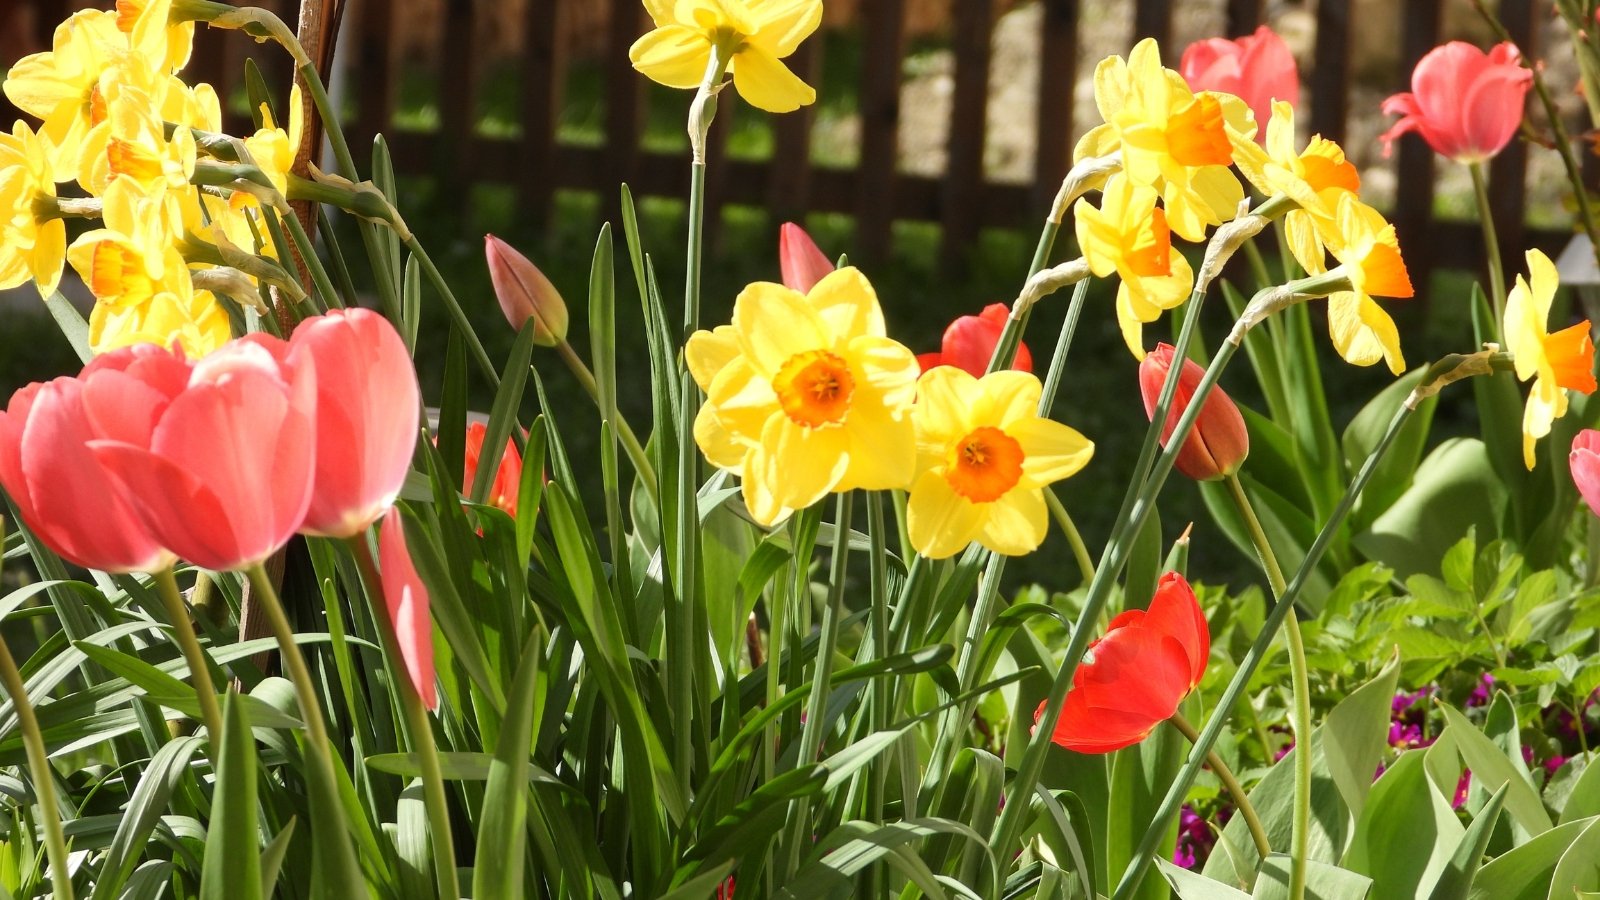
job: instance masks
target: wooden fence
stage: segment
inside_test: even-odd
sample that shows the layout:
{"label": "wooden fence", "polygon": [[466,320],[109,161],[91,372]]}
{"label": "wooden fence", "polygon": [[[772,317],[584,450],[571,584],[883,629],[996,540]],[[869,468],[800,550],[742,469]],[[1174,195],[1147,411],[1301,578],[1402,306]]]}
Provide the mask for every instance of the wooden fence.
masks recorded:
{"label": "wooden fence", "polygon": [[[983,163],[996,0],[948,0],[955,74],[944,170],[938,177],[898,171],[897,156],[907,0],[867,0],[860,4],[859,159],[851,169],[812,164],[813,108],[773,118],[774,155],[762,161],[726,158],[729,106],[713,129],[707,199],[708,227],[714,228],[726,203],[763,207],[779,218],[817,211],[853,214],[857,231],[851,254],[875,259],[888,252],[896,219],[939,223],[946,259],[958,259],[983,226],[1026,226],[1037,224],[1070,164],[1075,80],[1079,53],[1126,49],[1080,46],[1080,0],[1036,0],[1043,5],[1038,55],[1037,140],[1030,185],[987,180]],[[441,196],[469,198],[473,182],[505,182],[519,194],[519,208],[536,223],[548,222],[556,189],[594,190],[611,199],[622,180],[641,195],[686,195],[688,154],[643,148],[645,80],[630,68],[626,49],[650,24],[638,0],[575,0],[610,6],[604,42],[604,140],[600,146],[578,146],[557,140],[569,61],[560,27],[574,0],[525,0],[521,26],[519,138],[487,137],[474,128],[481,86],[476,42],[485,0],[444,0],[438,41],[439,127],[429,133],[394,129],[398,86],[396,38],[410,21],[390,0],[362,0],[341,38],[357,113],[347,127],[355,147],[382,131],[390,142],[397,170],[440,178]],[[1391,213],[1419,284],[1434,266],[1477,269],[1481,264],[1480,237],[1474,222],[1434,220],[1435,157],[1421,141],[1407,139],[1398,145],[1398,188]],[[1313,132],[1342,141],[1350,110],[1352,26],[1358,0],[1314,0],[1314,51],[1303,100]],[[1528,244],[1557,250],[1566,234],[1526,228],[1528,146],[1518,140],[1491,163],[1490,192],[1504,252],[1517,255]],[[1441,39],[1442,0],[1406,0],[1381,7],[1364,6],[1362,16],[1391,16],[1401,44],[1392,87],[1404,90],[1415,62]],[[238,81],[243,54],[255,55],[275,85],[289,81],[282,55],[233,35],[221,41],[214,32],[199,39],[191,73],[215,83],[224,97]],[[1500,17],[1526,54],[1537,57],[1537,21],[1546,4],[1527,0],[1500,0]],[[1172,57],[1173,0],[1134,0],[1134,32],[1157,38]],[[1225,0],[1227,34],[1247,34],[1263,19],[1264,0]],[[804,43],[789,63],[803,79],[818,82],[823,36]],[[65,0],[22,0],[35,9],[41,39],[75,2]],[[295,0],[267,0],[288,18]]]}

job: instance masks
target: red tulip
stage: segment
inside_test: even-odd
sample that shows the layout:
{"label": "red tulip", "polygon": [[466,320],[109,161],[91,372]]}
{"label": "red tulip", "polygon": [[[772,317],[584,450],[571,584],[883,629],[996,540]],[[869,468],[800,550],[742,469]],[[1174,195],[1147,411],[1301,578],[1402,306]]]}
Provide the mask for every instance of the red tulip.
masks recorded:
{"label": "red tulip", "polygon": [[485,253],[495,295],[511,328],[520,330],[530,318],[534,320],[534,343],[552,348],[566,339],[569,322],[568,310],[560,293],[532,261],[501,239],[491,234],[485,236]]}
{"label": "red tulip", "polygon": [[[1248,433],[1242,416],[1234,402],[1218,386],[1209,393],[1193,428],[1179,452],[1176,462],[1178,471],[1195,480],[1215,480],[1236,472],[1249,453]],[[1140,387],[1147,416],[1152,416],[1173,358],[1174,347],[1161,342],[1140,364],[1139,375]],[[1204,374],[1204,368],[1185,358],[1161,440],[1165,446]]]}
{"label": "red tulip", "polygon": [[160,571],[170,565],[174,559],[141,523],[129,505],[117,496],[110,479],[86,444],[93,436],[83,410],[81,382],[71,378],[59,378],[45,384],[31,384],[14,393],[6,410],[0,413],[0,484],[16,505],[26,526],[47,546],[74,565],[115,573]]}
{"label": "red tulip", "polygon": [[[1009,315],[1009,309],[1004,303],[987,305],[979,316],[959,316],[944,331],[941,352],[921,354],[916,357],[923,372],[940,365],[948,365],[960,368],[977,377],[984,375],[992,358]],[[1026,345],[1019,342],[1011,368],[1018,371],[1032,372],[1032,355]]]}
{"label": "red tulip", "polygon": [[1585,428],[1575,436],[1569,458],[1570,471],[1575,484],[1584,500],[1592,511],[1600,516],[1600,431]]}
{"label": "red tulip", "polygon": [[1382,113],[1403,116],[1382,136],[1386,154],[1402,134],[1414,131],[1421,135],[1435,152],[1463,163],[1483,162],[1499,153],[1516,133],[1523,118],[1525,97],[1532,84],[1532,72],[1521,65],[1519,49],[1509,42],[1498,44],[1487,54],[1470,44],[1454,41],[1433,49],[1420,60],[1412,74],[1412,91],[1396,94],[1383,101]]}
{"label": "red tulip", "polygon": [[1257,141],[1264,141],[1267,122],[1271,119],[1271,103],[1276,100],[1298,106],[1300,86],[1296,61],[1282,38],[1263,24],[1252,34],[1235,39],[1211,38],[1195,42],[1185,49],[1180,62],[1180,72],[1192,90],[1230,93],[1243,99],[1253,111],[1258,128]]}
{"label": "red tulip", "polygon": [[[522,467],[521,457],[513,441],[509,437],[486,501],[491,505],[501,509],[514,518],[517,513]],[[466,431],[463,494],[470,493],[478,468],[487,429],[485,423],[474,421],[469,424]]]}
{"label": "red tulip", "polygon": [[337,310],[301,321],[290,342],[314,360],[318,377],[315,470],[315,487],[301,532],[344,539],[360,533],[383,515],[396,499],[409,469],[419,428],[420,390],[405,342],[386,318],[366,309]]}
{"label": "red tulip", "polygon": [[379,538],[379,554],[380,576],[386,604],[399,651],[411,682],[425,706],[431,710],[437,710],[432,626],[429,608],[429,596],[415,569],[407,546],[400,510],[391,506],[384,519]]}
{"label": "red tulip", "polygon": [[306,353],[265,334],[252,334],[227,344],[189,367],[187,380],[180,382],[174,359],[158,349],[135,347],[131,353],[108,354],[92,362],[82,374],[84,407],[96,438],[87,444],[150,534],[180,557],[211,570],[242,569],[261,562],[282,546],[303,523],[313,487],[317,388],[314,363]]}
{"label": "red tulip", "polygon": [[[1149,610],[1128,610],[1112,620],[1105,635],[1090,646],[1090,654],[1077,668],[1052,739],[1065,748],[1085,753],[1108,753],[1137,743],[1176,712],[1181,701],[1202,679],[1211,648],[1207,623],[1189,583],[1175,571],[1161,577]],[[1035,714],[1036,724],[1046,709],[1042,702]]]}
{"label": "red tulip", "polygon": [[780,227],[779,248],[780,269],[784,285],[794,290],[806,293],[826,275],[834,270],[835,266],[821,251],[801,226],[789,221]]}

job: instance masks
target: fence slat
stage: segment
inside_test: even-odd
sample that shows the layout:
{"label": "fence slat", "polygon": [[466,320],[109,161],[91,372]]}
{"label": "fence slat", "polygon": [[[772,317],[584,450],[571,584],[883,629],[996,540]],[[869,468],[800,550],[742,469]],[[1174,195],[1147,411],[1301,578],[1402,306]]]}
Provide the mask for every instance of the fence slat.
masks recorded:
{"label": "fence slat", "polygon": [[620,199],[616,186],[619,182],[632,183],[639,159],[639,146],[643,128],[643,92],[645,79],[633,70],[627,50],[644,31],[645,24],[644,7],[636,0],[612,0],[605,71],[605,124],[607,165],[612,173],[612,187],[602,194],[602,216],[605,221],[619,221]]}
{"label": "fence slat", "polygon": [[[1491,161],[1489,168],[1489,199],[1508,280],[1525,268],[1519,254],[1526,241],[1526,177],[1528,162],[1528,144],[1520,139],[1513,139],[1500,154]],[[1513,40],[1525,56],[1531,59],[1539,59],[1538,36],[1539,17],[1531,0],[1500,0],[1499,15]]]}
{"label": "fence slat", "polygon": [[1041,30],[1039,81],[1036,116],[1037,143],[1035,152],[1033,209],[1040,214],[1045,214],[1070,166],[1070,154],[1073,141],[1074,89],[1078,49],[1077,28],[1079,13],[1079,0],[1044,0]]}
{"label": "fence slat", "polygon": [[1134,42],[1146,38],[1154,38],[1161,47],[1163,60],[1170,64],[1177,60],[1167,58],[1175,51],[1171,46],[1171,16],[1173,4],[1168,0],[1136,0],[1134,19]]}
{"label": "fence slat", "polygon": [[862,5],[864,39],[860,89],[861,143],[855,204],[857,250],[869,261],[887,257],[892,235],[894,199],[892,191],[896,178],[900,109],[901,59],[904,48],[904,0],[874,0]]}
{"label": "fence slat", "polygon": [[438,74],[440,81],[438,100],[440,108],[440,127],[436,137],[441,196],[465,217],[471,206],[473,172],[478,168],[464,152],[470,142],[462,138],[475,134],[478,66],[474,49],[476,6],[475,0],[446,0],[444,33]]}
{"label": "fence slat", "polygon": [[[793,220],[801,218],[808,211],[811,164],[810,146],[816,106],[812,104],[790,113],[772,117],[774,144],[768,195],[768,209],[777,220]],[[817,87],[820,73],[821,44],[825,37],[820,31],[806,41],[785,61],[793,72],[808,84]]]}
{"label": "fence slat", "polygon": [[955,0],[953,23],[955,68],[955,85],[949,121],[948,151],[944,184],[941,241],[941,265],[949,272],[959,271],[978,234],[979,225],[977,204],[981,203],[984,178],[983,161],[987,128],[987,107],[994,9],[991,0]]}
{"label": "fence slat", "polygon": [[739,110],[745,106],[731,87],[719,97],[718,110],[707,137],[707,156],[703,227],[705,246],[712,255],[719,251],[722,232],[722,209],[727,201],[729,172],[727,162],[728,139],[737,114],[752,114],[749,109]]}
{"label": "fence slat", "polygon": [[561,1],[557,0],[528,0],[524,25],[525,44],[521,108],[522,144],[525,159],[519,186],[522,203],[522,213],[533,226],[542,230],[549,224],[554,195],[553,164],[561,104],[565,89],[566,65],[565,53],[559,39]]}
{"label": "fence slat", "polygon": [[[1393,219],[1414,285],[1426,286],[1433,267],[1429,232],[1433,217],[1435,162],[1433,150],[1421,138],[1409,137],[1398,142],[1397,188]],[[1413,0],[1403,6],[1401,29],[1401,48],[1394,90],[1401,91],[1410,90],[1411,73],[1420,58],[1438,44],[1442,15],[1442,0]]]}
{"label": "fence slat", "polygon": [[1319,0],[1316,11],[1315,66],[1311,79],[1311,131],[1341,144],[1345,140],[1347,112],[1350,51],[1350,0]]}
{"label": "fence slat", "polygon": [[358,10],[357,35],[341,35],[342,40],[354,42],[357,63],[352,74],[359,73],[359,77],[353,77],[358,93],[357,138],[363,145],[369,143],[373,137],[390,129],[395,107],[394,69],[395,63],[393,16],[391,4],[382,0],[360,0]]}
{"label": "fence slat", "polygon": [[1226,11],[1227,36],[1239,36],[1251,33],[1263,22],[1263,0],[1227,0]]}

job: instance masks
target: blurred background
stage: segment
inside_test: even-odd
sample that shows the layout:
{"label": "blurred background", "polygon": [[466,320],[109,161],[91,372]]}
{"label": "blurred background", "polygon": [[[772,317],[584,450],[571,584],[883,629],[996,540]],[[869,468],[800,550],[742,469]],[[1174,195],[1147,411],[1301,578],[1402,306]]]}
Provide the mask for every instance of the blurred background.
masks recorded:
{"label": "blurred background", "polygon": [[[1384,96],[1407,89],[1414,61],[1446,39],[1492,44],[1492,32],[1465,0],[828,0],[824,27],[788,62],[819,91],[816,106],[785,116],[763,114],[724,92],[712,136],[703,322],[725,321],[738,290],[753,280],[777,280],[776,233],[782,221],[801,221],[828,255],[847,254],[877,286],[893,335],[918,352],[933,350],[950,319],[1017,295],[1043,219],[1079,136],[1098,122],[1089,77],[1099,59],[1154,35],[1169,66],[1194,39],[1245,34],[1265,23],[1285,37],[1301,65],[1301,128],[1339,140],[1363,174],[1363,196],[1394,219],[1418,295],[1393,304],[1411,365],[1472,346],[1466,301],[1484,255],[1467,172],[1408,137],[1386,159],[1376,138],[1390,123],[1378,110]],[[502,359],[511,338],[492,295],[481,251],[485,232],[505,237],[539,264],[573,306],[573,345],[587,348],[584,305],[591,250],[602,222],[617,222],[619,182],[628,182],[639,202],[641,228],[671,310],[681,292],[688,174],[687,93],[656,86],[631,70],[625,51],[649,24],[638,0],[347,0],[334,61],[333,89],[359,162],[382,133],[401,175],[399,207],[456,288],[492,354]],[[1115,286],[1099,285],[1079,333],[1055,415],[1097,442],[1096,461],[1061,492],[1094,550],[1109,528],[1145,427],[1135,372],[1109,309]],[[1538,245],[1554,258],[1571,237],[1570,188],[1532,103],[1527,133],[1493,163],[1490,188],[1508,271],[1520,270],[1522,249]],[[0,398],[26,382],[77,370],[77,362],[30,286],[0,294]],[[282,103],[290,79],[289,60],[277,48],[202,27],[185,78],[211,82],[228,104],[230,132],[250,131],[242,65],[252,59]],[[1527,55],[1543,60],[1548,83],[1573,125],[1583,109],[1565,29],[1542,1],[1488,1]],[[1169,541],[1196,519],[1191,573],[1211,581],[1245,582],[1254,569],[1210,524],[1194,486],[1175,478],[1163,498],[1163,532]],[[8,0],[0,5],[0,66],[47,46],[54,26],[87,2]],[[598,417],[552,353],[535,360],[575,460],[598,437]],[[1318,347],[1338,428],[1392,378],[1383,368],[1357,370],[1336,359],[1324,340]],[[636,293],[624,267],[619,273],[619,365],[625,379],[649,377]],[[1045,550],[1010,568],[1011,578],[1056,587],[1077,581],[1063,538],[1053,534]],[[424,299],[438,327],[425,327],[417,358],[425,393],[437,394],[448,327],[443,310]],[[1065,293],[1036,311],[1028,340],[1043,370],[1064,310]],[[1439,409],[1434,440],[1473,429],[1470,402],[1447,403]],[[1242,404],[1260,402],[1247,366],[1230,369],[1223,386]],[[335,227],[361,285],[360,243],[345,221]],[[650,395],[642,388],[621,397],[630,420],[646,421]],[[1212,303],[1203,322],[1214,343],[1228,326],[1222,303]],[[263,2],[293,24],[296,1]],[[1171,338],[1165,321],[1147,330],[1147,341]],[[1055,259],[1073,252],[1065,231]],[[18,115],[0,100],[0,124]],[[1248,293],[1243,270],[1228,273]]]}

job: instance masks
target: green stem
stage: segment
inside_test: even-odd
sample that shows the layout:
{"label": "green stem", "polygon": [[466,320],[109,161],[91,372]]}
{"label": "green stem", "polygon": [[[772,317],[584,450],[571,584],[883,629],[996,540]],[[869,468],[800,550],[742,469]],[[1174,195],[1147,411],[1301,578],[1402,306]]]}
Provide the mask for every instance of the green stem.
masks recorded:
{"label": "green stem", "polygon": [[[1284,624],[1289,651],[1293,700],[1293,727],[1296,743],[1291,852],[1290,900],[1301,900],[1305,893],[1309,847],[1313,755],[1314,739],[1308,670],[1304,644],[1297,618],[1291,611]],[[1237,473],[1227,475],[1225,480],[1231,496],[1243,519],[1269,581],[1275,599],[1283,596],[1286,590],[1285,580],[1274,551]]]}
{"label": "green stem", "polygon": [[1268,271],[1264,258],[1254,240],[1245,241],[1243,249],[1253,275],[1257,281],[1257,289],[1264,289],[1274,284]]}
{"label": "green stem", "polygon": [[1067,538],[1084,584],[1089,584],[1094,578],[1095,566],[1082,537],[1072,518],[1052,487],[1046,487],[1045,492],[1045,499],[1050,512]]}
{"label": "green stem", "polygon": [[[871,544],[870,577],[871,629],[876,652],[881,657],[888,656],[890,644],[890,618],[887,580],[886,521],[883,509],[884,491],[870,494],[868,505],[868,531]],[[888,757],[880,757],[871,764],[868,777],[865,817],[868,822],[882,823],[888,772]],[[888,730],[891,718],[892,686],[888,678],[879,678],[872,681],[871,727],[876,733]]]}
{"label": "green stem", "polygon": [[[1232,771],[1215,751],[1208,751],[1206,755],[1207,764],[1222,783],[1232,799],[1237,810],[1245,822],[1260,857],[1264,860],[1271,852],[1270,843],[1261,821],[1246,792]],[[1199,742],[1200,734],[1180,712],[1173,715],[1169,721],[1193,744]]]}
{"label": "green stem", "polygon": [[[987,371],[992,372],[1006,369],[1011,366],[1031,312],[1031,308],[1008,318],[999,337]],[[1047,264],[1060,228],[1060,223],[1048,219],[1041,232],[1027,276],[1028,280],[1044,269]]]}
{"label": "green stem", "polygon": [[55,900],[72,900],[74,895],[68,863],[69,857],[55,792],[54,771],[49,761],[43,737],[23,680],[5,641],[0,637],[0,678],[13,703],[33,780],[41,818]]}
{"label": "green stem", "polygon": [[[1000,582],[1007,556],[989,551],[982,582],[961,648],[957,671],[961,692],[968,693],[977,685],[981,675],[979,668],[980,647],[983,638],[989,631],[997,612]],[[939,809],[949,780],[946,776],[955,752],[955,745],[971,721],[978,698],[974,697],[966,702],[954,704],[942,717],[937,737],[924,778],[924,785],[932,784],[934,793],[927,809]]]}
{"label": "green stem", "polygon": [[[206,729],[213,752],[219,752],[222,733],[222,717],[208,662],[197,639],[188,611],[178,587],[173,570],[169,565],[153,576],[167,616],[173,629],[174,635],[190,671],[200,710],[201,720]],[[206,576],[202,572],[196,586],[205,581]]]}
{"label": "green stem", "polygon": [[317,253],[309,235],[297,216],[291,209],[285,209],[279,217],[287,223],[289,232],[294,241],[296,248],[312,279],[314,286],[328,308],[343,308],[345,304],[334,287],[330,276]]}
{"label": "green stem", "polygon": [[1501,331],[1507,293],[1499,244],[1493,219],[1493,213],[1488,194],[1486,177],[1482,162],[1470,162],[1468,168],[1472,179],[1485,248],[1487,269],[1494,312],[1494,326],[1496,335]]}
{"label": "green stem", "polygon": [[388,615],[383,583],[365,535],[358,535],[346,541],[360,571],[373,620],[378,626],[391,677],[390,681],[399,694],[410,741],[419,758],[436,878],[441,898],[460,898],[447,797],[434,732],[421,698],[406,672],[392,621]]}
{"label": "green stem", "polygon": [[[618,410],[615,414],[617,431],[627,453],[647,491],[654,502],[659,502],[659,487],[655,471],[645,450],[631,427]],[[593,373],[578,355],[567,340],[561,339],[556,345],[556,350],[580,384],[597,404],[600,400],[599,389]]]}

